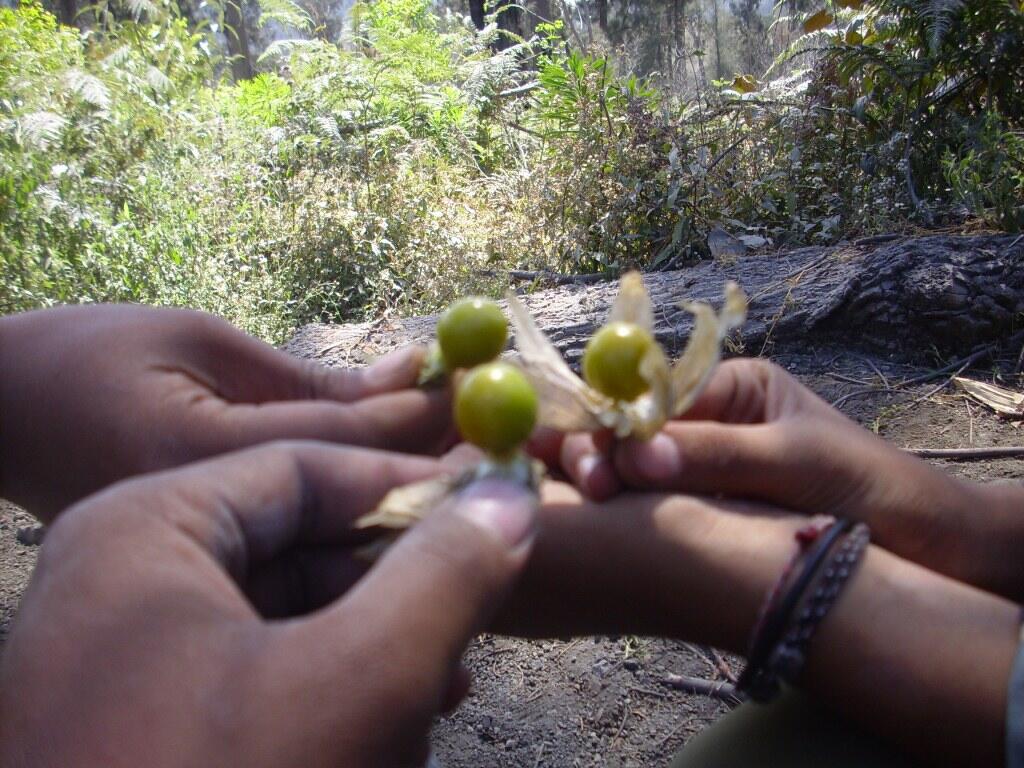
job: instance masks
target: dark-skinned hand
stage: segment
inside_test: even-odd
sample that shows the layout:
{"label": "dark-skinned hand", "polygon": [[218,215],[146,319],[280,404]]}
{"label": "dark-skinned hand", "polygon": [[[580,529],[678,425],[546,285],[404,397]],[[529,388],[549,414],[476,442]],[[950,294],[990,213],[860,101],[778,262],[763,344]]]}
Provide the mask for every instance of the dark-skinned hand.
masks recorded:
{"label": "dark-skinned hand", "polygon": [[393,485],[416,481],[441,471],[437,461],[313,443],[276,443],[118,484],[63,513],[50,531],[0,663],[0,761],[1,765],[129,767],[244,766],[281,768],[422,766],[427,757],[429,728],[438,713],[455,705],[467,689],[460,654],[510,591],[528,557],[536,526],[536,498],[518,487],[492,481],[478,483],[444,504],[394,546],[365,576],[353,558],[352,520],[372,509]]}
{"label": "dark-skinned hand", "polygon": [[406,452],[435,453],[452,443],[448,392],[424,392],[415,388],[423,350],[405,349],[363,370],[335,370],[286,354],[209,315],[190,311],[111,305],[37,311],[0,319],[0,493],[47,521],[71,503],[125,477],[170,467],[274,439],[313,439]]}
{"label": "dark-skinned hand", "polygon": [[553,466],[561,468],[589,498],[608,499],[625,488],[706,494],[761,501],[808,514],[825,513],[867,522],[872,528],[873,540],[902,556],[959,579],[1016,598],[1024,593],[1024,579],[1010,566],[1024,542],[1024,493],[1019,485],[982,486],[955,478],[878,438],[837,411],[778,366],[762,360],[736,359],[721,364],[698,401],[680,420],[669,422],[655,439],[615,441],[609,434],[560,435],[542,431],[534,441],[534,452]]}

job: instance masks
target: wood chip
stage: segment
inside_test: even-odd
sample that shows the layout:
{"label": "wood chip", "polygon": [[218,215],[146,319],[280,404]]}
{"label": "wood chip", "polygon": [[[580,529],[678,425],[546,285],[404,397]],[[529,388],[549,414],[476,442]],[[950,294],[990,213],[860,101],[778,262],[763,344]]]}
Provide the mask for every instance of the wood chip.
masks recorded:
{"label": "wood chip", "polygon": [[1018,419],[1024,418],[1024,394],[1007,388],[972,380],[957,376],[953,378],[954,385],[963,391],[970,397],[993,410],[1004,417]]}

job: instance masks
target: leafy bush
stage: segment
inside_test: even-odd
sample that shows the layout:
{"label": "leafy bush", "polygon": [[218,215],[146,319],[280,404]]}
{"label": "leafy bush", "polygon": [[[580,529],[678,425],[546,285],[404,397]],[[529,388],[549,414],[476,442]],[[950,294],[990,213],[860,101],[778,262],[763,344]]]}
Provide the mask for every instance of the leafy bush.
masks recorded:
{"label": "leafy bush", "polygon": [[986,114],[980,121],[971,141],[958,154],[948,150],[943,162],[946,176],[954,193],[973,210],[980,213],[995,226],[1008,231],[1024,231],[1024,130],[1008,130],[1002,120],[991,114]]}
{"label": "leafy bush", "polygon": [[[129,301],[197,307],[219,313],[262,337],[280,341],[298,324],[433,310],[464,292],[498,293],[506,268],[615,272],[628,267],[665,268],[708,255],[707,234],[721,226],[753,245],[819,243],[906,226],[914,217],[962,201],[1000,228],[1021,228],[1022,138],[1021,12],[993,0],[974,0],[969,4],[890,0],[862,9],[859,0],[841,0],[803,16],[806,33],[779,63],[788,73],[764,84],[749,74],[685,99],[621,70],[614,55],[570,47],[559,24],[537,24],[537,36],[500,47],[494,26],[479,32],[458,16],[438,14],[429,0],[378,0],[355,5],[343,45],[320,39],[280,39],[266,47],[257,76],[230,84],[215,30],[224,14],[198,21],[179,12],[174,0],[133,0],[125,12],[99,4],[84,31],[63,27],[32,1],[0,13],[0,312],[68,302]],[[284,28],[314,33],[312,17],[293,0],[262,0],[265,18]]]}

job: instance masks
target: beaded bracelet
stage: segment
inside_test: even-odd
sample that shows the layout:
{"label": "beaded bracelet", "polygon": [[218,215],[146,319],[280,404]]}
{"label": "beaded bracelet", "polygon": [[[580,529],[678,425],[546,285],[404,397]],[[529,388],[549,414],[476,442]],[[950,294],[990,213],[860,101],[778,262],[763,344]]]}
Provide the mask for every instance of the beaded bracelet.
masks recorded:
{"label": "beaded bracelet", "polygon": [[838,599],[844,586],[853,574],[868,545],[870,537],[868,526],[859,523],[837,544],[822,568],[817,582],[807,595],[794,615],[795,616],[784,637],[774,650],[768,664],[769,669],[774,669],[778,677],[789,683],[795,683],[805,665],[807,648],[817,629]]}
{"label": "beaded bracelet", "polygon": [[794,535],[800,548],[768,594],[752,634],[748,662],[736,685],[740,692],[757,701],[767,701],[779,694],[781,681],[794,682],[804,665],[807,647],[817,627],[836,601],[867,546],[869,529],[861,524],[856,526],[849,520],[837,521],[833,518],[817,518]]}

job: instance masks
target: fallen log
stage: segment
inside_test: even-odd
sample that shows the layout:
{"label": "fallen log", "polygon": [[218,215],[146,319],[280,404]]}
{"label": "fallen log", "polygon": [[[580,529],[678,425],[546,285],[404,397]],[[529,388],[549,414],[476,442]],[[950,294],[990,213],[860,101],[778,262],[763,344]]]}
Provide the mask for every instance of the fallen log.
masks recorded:
{"label": "fallen log", "polygon": [[[747,255],[731,263],[705,262],[679,270],[645,275],[645,281],[657,309],[657,337],[671,351],[678,352],[690,332],[692,318],[677,305],[685,298],[720,303],[724,281],[736,280],[750,296],[749,320],[735,337],[735,350],[756,355],[770,345],[800,344],[812,339],[841,341],[851,346],[899,353],[912,360],[933,349],[958,355],[1009,336],[1024,313],[1024,242],[1010,235],[932,236],[891,240]],[[419,317],[335,326],[313,325],[303,327],[286,347],[296,354],[342,365],[359,365],[399,345],[432,339],[436,317]],[[522,296],[541,327],[571,361],[579,358],[587,340],[604,320],[618,287],[614,282],[589,285],[567,285]]]}

